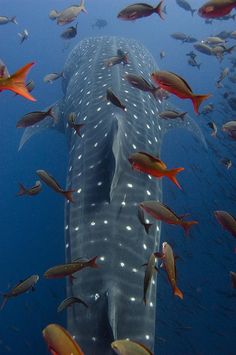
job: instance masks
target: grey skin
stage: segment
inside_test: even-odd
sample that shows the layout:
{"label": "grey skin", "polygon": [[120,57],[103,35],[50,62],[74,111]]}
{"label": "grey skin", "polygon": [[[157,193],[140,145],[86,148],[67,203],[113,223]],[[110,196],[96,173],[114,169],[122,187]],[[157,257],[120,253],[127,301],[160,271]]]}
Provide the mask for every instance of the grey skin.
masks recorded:
{"label": "grey skin", "polygon": [[0,310],[2,310],[9,298],[15,297],[28,291],[33,290],[35,285],[38,281],[39,280],[39,276],[37,275],[32,275],[26,279],[22,281],[21,281],[9,291],[8,292],[3,294],[3,301],[1,305]]}
{"label": "grey skin", "polygon": [[[162,200],[162,187],[161,180],[150,178],[145,174],[134,174],[127,158],[136,151],[147,151],[151,149],[158,155],[165,132],[174,127],[184,127],[202,138],[198,125],[187,115],[185,121],[176,120],[155,122],[162,105],[171,108],[169,103],[160,104],[152,95],[132,87],[124,78],[124,67],[119,65],[109,68],[104,64],[105,60],[113,56],[119,48],[129,53],[129,73],[144,77],[151,82],[150,73],[159,69],[152,56],[142,44],[132,39],[107,36],[83,39],[72,51],[68,57],[64,66],[65,78],[62,82],[64,95],[58,105],[58,112],[60,119],[56,128],[66,133],[69,155],[68,162],[67,187],[72,186],[76,191],[74,195],[75,204],[65,203],[65,247],[67,263],[81,256],[98,255],[99,268],[93,271],[84,269],[72,283],[67,282],[67,297],[78,294],[83,299],[88,300],[89,308],[84,312],[73,312],[69,307],[67,315],[67,327],[86,354],[107,355],[114,354],[110,346],[112,340],[129,338],[144,344],[154,352],[155,334],[156,281],[151,282],[146,307],[142,301],[143,291],[144,269],[140,266],[146,262],[151,254],[158,250],[160,235],[160,222],[154,221],[148,235],[137,219],[137,205],[147,198],[147,191],[150,195],[150,199]],[[127,112],[122,111],[103,99],[109,86],[127,106]],[[85,124],[82,139],[67,125],[68,115],[74,111],[81,122]],[[52,126],[52,122],[48,120],[40,123],[38,128],[26,130],[21,140],[20,147],[33,135]]]}
{"label": "grey skin", "polygon": [[192,9],[192,8],[188,1],[184,0],[176,0],[176,2],[179,6],[180,7],[187,11],[190,11],[193,17],[194,13],[194,12],[198,11],[196,9]]}

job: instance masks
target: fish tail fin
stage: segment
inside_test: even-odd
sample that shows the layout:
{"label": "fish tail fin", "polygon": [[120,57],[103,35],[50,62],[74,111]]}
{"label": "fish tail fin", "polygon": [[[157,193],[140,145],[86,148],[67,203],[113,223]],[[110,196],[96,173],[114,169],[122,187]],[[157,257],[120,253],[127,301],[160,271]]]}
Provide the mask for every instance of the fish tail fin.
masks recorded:
{"label": "fish tail fin", "polygon": [[8,300],[8,296],[7,296],[3,294],[3,300],[0,307],[0,311],[3,309],[6,304]]}
{"label": "fish tail fin", "polygon": [[154,224],[150,223],[144,223],[144,227],[147,234],[149,233],[149,231],[150,227]]}
{"label": "fish tail fin", "polygon": [[194,9],[189,10],[191,11],[191,14],[193,17],[194,13],[198,10]]}
{"label": "fish tail fin", "polygon": [[167,177],[180,189],[182,189],[176,178],[176,175],[180,172],[184,170],[184,168],[182,167],[174,169],[172,169],[167,171],[166,174]]}
{"label": "fish tail fin", "polygon": [[27,190],[24,186],[23,184],[19,183],[19,190],[17,194],[17,196],[21,196],[26,194]]}
{"label": "fish tail fin", "polygon": [[89,260],[88,265],[93,268],[99,268],[99,266],[100,265],[96,264],[96,260],[98,257],[99,256],[95,256],[95,257]]}
{"label": "fish tail fin", "polygon": [[196,221],[183,221],[182,220],[181,225],[183,228],[185,232],[185,235],[188,235],[189,233],[190,228],[194,225],[199,223]]}
{"label": "fish tail fin", "polygon": [[186,116],[187,112],[184,112],[180,114],[179,116],[183,121],[185,116]]}
{"label": "fish tail fin", "polygon": [[74,190],[66,190],[68,191],[64,191],[62,192],[66,199],[69,201],[73,203],[74,201],[72,193],[76,191]]}
{"label": "fish tail fin", "polygon": [[16,20],[16,16],[15,16],[11,18],[10,21],[11,22],[15,24],[18,24]]}
{"label": "fish tail fin", "polygon": [[158,14],[162,20],[164,20],[162,7],[163,1],[164,0],[161,0],[158,5],[154,8],[154,12]]}
{"label": "fish tail fin", "polygon": [[204,95],[193,95],[191,98],[191,99],[193,103],[195,113],[199,114],[198,110],[201,103],[205,100],[211,96],[211,94],[208,94]]}
{"label": "fish tail fin", "polygon": [[57,117],[53,111],[53,106],[49,108],[47,112],[47,115],[51,117],[52,117],[53,121],[54,119],[55,124],[58,123],[58,115]]}
{"label": "fish tail fin", "polygon": [[198,65],[197,63],[197,67],[200,71],[200,68],[202,64],[203,63],[199,63]]}
{"label": "fish tail fin", "polygon": [[178,298],[183,299],[183,294],[181,290],[176,286],[174,288],[174,295],[180,297]]}
{"label": "fish tail fin", "polygon": [[22,96],[31,101],[36,101],[36,99],[28,92],[25,81],[28,73],[31,68],[34,64],[34,62],[25,65],[25,66],[21,68],[12,75],[7,79],[6,80],[6,85],[4,88],[14,92],[17,94]]}
{"label": "fish tail fin", "polygon": [[88,13],[85,7],[84,0],[81,0],[81,5],[80,3],[81,11],[83,11],[84,13]]}

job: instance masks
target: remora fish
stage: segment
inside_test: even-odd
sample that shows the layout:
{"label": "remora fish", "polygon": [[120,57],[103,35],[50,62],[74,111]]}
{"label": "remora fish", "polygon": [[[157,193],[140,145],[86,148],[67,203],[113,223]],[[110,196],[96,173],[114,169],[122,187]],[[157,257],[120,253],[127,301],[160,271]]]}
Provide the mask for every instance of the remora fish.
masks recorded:
{"label": "remora fish", "polygon": [[[124,339],[129,338],[147,346],[154,353],[155,331],[156,284],[152,283],[149,294],[149,301],[146,306],[139,300],[143,290],[143,270],[139,267],[158,247],[160,236],[160,222],[156,221],[150,239],[135,217],[136,211],[134,205],[147,198],[147,190],[153,199],[162,200],[162,185],[159,179],[148,179],[142,174],[133,174],[127,158],[136,151],[146,151],[148,139],[155,148],[155,155],[159,154],[162,141],[166,131],[175,127],[187,128],[204,142],[203,136],[196,122],[187,115],[184,121],[176,120],[153,122],[161,110],[161,105],[150,95],[140,90],[132,89],[129,83],[124,78],[123,66],[118,65],[111,69],[106,67],[104,60],[113,56],[119,48],[129,55],[130,64],[129,71],[136,75],[150,78],[150,73],[159,69],[152,56],[142,44],[132,39],[104,36],[85,39],[74,48],[66,61],[64,69],[66,79],[63,83],[64,98],[58,103],[58,109],[61,113],[57,128],[65,131],[68,140],[69,158],[67,188],[72,186],[77,190],[74,204],[66,203],[65,212],[65,224],[66,262],[69,263],[80,255],[100,255],[99,263],[101,267],[95,271],[86,269],[77,274],[69,294],[81,294],[82,284],[83,294],[89,301],[89,308],[84,312],[68,312],[68,329],[81,346],[85,354],[114,355],[111,345],[114,339]],[[79,120],[89,126],[82,140],[67,124],[67,119],[70,112],[75,112]],[[120,98],[125,94],[126,113],[102,99],[110,86]],[[35,133],[40,132],[53,122],[41,121],[38,128],[27,128],[22,138],[21,146]],[[64,123],[64,127],[59,124]]]}

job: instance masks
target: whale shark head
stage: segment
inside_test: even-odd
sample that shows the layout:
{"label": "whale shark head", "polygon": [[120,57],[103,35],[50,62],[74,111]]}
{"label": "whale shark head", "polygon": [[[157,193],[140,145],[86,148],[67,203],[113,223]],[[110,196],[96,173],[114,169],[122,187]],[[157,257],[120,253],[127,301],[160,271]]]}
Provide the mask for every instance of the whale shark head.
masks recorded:
{"label": "whale shark head", "polygon": [[[157,101],[152,94],[133,88],[123,76],[130,74],[140,75],[151,83],[150,74],[159,69],[153,57],[143,45],[135,40],[115,37],[96,37],[83,40],[70,52],[64,68],[63,90],[64,96],[54,107],[60,119],[56,127],[65,133],[68,142],[69,156],[67,187],[76,191],[74,195],[75,204],[65,203],[65,241],[66,259],[69,263],[79,257],[90,257],[98,256],[99,269],[85,269],[78,273],[73,283],[67,282],[67,295],[81,297],[89,306],[88,310],[78,306],[70,308],[67,315],[68,329],[78,342],[85,353],[99,355],[113,354],[110,345],[114,339],[132,339],[143,343],[153,351],[155,335],[155,307],[159,305],[156,299],[156,282],[154,277],[149,287],[146,306],[143,301],[143,291],[144,269],[141,265],[148,262],[150,255],[159,249],[161,226],[158,221],[150,227],[148,234],[138,219],[137,207],[140,202],[149,199],[162,201],[162,187],[161,180],[132,170],[128,158],[133,152],[143,151],[159,157],[163,136],[172,128],[185,128],[191,131],[203,142],[203,137],[197,124],[187,115],[184,120],[179,119],[168,121],[159,118],[158,114],[165,108],[174,108],[170,103]],[[21,146],[35,133],[47,128],[52,128],[54,123],[48,118],[36,126],[26,129],[21,142]],[[118,49],[128,54],[128,64],[121,63],[110,67],[106,65],[107,60],[116,55]],[[125,106],[125,111],[105,99],[107,89],[111,89]],[[68,118],[73,111],[77,124],[84,124],[80,137],[69,125]]]}

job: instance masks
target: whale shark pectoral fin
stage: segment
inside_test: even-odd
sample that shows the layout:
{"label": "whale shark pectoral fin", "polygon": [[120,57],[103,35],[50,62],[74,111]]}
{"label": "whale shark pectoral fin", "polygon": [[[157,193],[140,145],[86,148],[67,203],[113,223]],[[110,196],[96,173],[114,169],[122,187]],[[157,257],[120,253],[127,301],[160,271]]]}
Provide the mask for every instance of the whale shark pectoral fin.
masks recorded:
{"label": "whale shark pectoral fin", "polygon": [[[204,136],[201,129],[197,123],[193,118],[191,118],[189,114],[185,114],[184,119],[180,118],[176,119],[163,120],[161,125],[163,133],[166,134],[170,129],[175,128],[186,129],[192,133],[194,138],[203,145],[203,146],[207,151],[207,144]],[[167,103],[164,109],[166,110],[167,109],[176,110],[176,106],[169,104],[171,103]]]}
{"label": "whale shark pectoral fin", "polygon": [[117,339],[117,323],[116,310],[116,306],[114,302],[114,292],[110,292],[109,289],[106,293],[106,295],[108,303],[108,318],[110,326],[112,332],[113,340]]}
{"label": "whale shark pectoral fin", "polygon": [[[21,138],[19,146],[18,151],[20,151],[25,143],[33,136],[38,133],[40,133],[47,129],[54,128],[58,130],[59,131],[64,133],[64,126],[61,117],[58,103],[54,103],[56,104],[51,105],[54,116],[57,117],[57,120],[54,120],[50,117],[45,118],[45,119],[38,123],[25,129]],[[48,109],[44,110],[48,112]]]}

